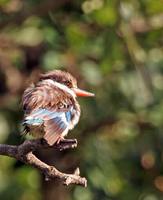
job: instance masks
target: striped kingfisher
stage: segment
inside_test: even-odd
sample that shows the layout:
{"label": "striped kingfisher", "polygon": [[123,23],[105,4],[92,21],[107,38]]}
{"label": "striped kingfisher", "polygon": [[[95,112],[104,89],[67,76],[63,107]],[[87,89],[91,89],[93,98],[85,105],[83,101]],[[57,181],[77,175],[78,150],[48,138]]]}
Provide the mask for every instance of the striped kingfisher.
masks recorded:
{"label": "striped kingfisher", "polygon": [[30,85],[24,92],[22,100],[24,112],[24,121],[23,119],[24,132],[32,134],[35,138],[44,138],[49,145],[54,145],[52,144],[58,143],[66,136],[69,130],[73,129],[78,122],[80,117],[80,108],[79,104],[76,99],[77,96],[94,96],[94,94],[80,89],[77,86],[77,82],[75,78],[69,73],[64,71],[58,70],[54,70],[44,74],[41,74],[39,79],[37,83]]}

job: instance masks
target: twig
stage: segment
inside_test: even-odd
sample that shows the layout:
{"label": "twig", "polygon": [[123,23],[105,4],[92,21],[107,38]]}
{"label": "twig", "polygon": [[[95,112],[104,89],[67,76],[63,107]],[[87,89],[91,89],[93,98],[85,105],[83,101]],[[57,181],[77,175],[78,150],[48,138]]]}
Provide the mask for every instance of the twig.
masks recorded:
{"label": "twig", "polygon": [[63,173],[58,170],[53,166],[50,166],[45,163],[37,158],[33,153],[36,150],[40,148],[55,148],[61,150],[67,149],[69,148],[73,148],[77,146],[77,140],[75,139],[67,139],[63,140],[58,144],[53,145],[55,146],[50,146],[42,139],[37,139],[33,140],[27,140],[23,143],[17,146],[12,145],[0,144],[0,155],[4,155],[7,156],[12,157],[25,163],[33,166],[38,169],[45,175],[45,179],[48,180],[55,178],[57,178],[61,180],[65,185],[74,184],[80,185],[86,187],[87,183],[87,181],[84,177],[80,177],[80,172],[78,168],[77,168],[73,174],[69,174]]}

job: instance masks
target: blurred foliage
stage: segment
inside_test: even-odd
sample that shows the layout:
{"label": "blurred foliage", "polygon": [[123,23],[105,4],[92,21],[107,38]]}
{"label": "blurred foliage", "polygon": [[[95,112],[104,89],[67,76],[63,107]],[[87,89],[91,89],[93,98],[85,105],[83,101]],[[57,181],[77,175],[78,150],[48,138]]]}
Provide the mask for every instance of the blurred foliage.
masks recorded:
{"label": "blurred foliage", "polygon": [[[21,95],[31,80],[35,80],[40,72],[61,68],[68,70],[78,79],[80,87],[88,89],[96,94],[95,99],[79,99],[82,110],[82,115],[80,123],[68,137],[77,137],[79,144],[77,149],[61,154],[50,155],[52,161],[56,155],[65,163],[63,169],[74,168],[79,164],[82,174],[88,178],[88,188],[83,188],[75,186],[66,189],[66,197],[61,198],[65,193],[61,189],[53,196],[48,197],[44,187],[47,183],[43,183],[41,175],[33,168],[23,165],[17,161],[10,158],[0,156],[0,199],[27,200],[53,199],[96,200],[162,200],[163,191],[163,88],[163,0],[141,0],[78,0],[74,1],[64,0],[59,1],[43,0],[24,1],[20,0],[0,0],[0,133],[0,143],[17,144],[23,141],[19,134],[21,129],[21,121],[23,117],[21,105]],[[55,158],[55,164],[61,162]],[[56,188],[48,186],[52,191]],[[49,153],[45,156],[50,158]]]}

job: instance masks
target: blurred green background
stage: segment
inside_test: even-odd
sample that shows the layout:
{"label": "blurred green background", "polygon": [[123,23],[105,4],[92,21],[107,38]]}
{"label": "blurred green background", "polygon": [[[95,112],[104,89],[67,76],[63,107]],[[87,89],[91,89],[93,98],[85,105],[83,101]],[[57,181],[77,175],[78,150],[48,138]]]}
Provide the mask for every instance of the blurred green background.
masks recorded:
{"label": "blurred green background", "polygon": [[69,134],[69,138],[77,138],[79,143],[77,149],[60,152],[49,150],[40,150],[37,154],[41,159],[65,172],[71,173],[78,165],[81,170],[81,175],[88,179],[88,188],[77,186],[64,187],[58,181],[45,182],[43,177],[38,171],[15,160],[7,157],[0,156],[0,199],[7,200],[97,200],[163,200],[163,194],[163,0],[51,0],[0,0],[0,143],[19,144],[23,142],[24,138],[20,137],[21,123],[23,116],[21,104],[21,97],[24,90],[32,80],[36,80],[40,72],[56,69],[65,69],[72,73],[78,80],[78,84],[81,88],[89,90],[96,94],[95,98],[79,99],[82,110],[81,120],[77,127]]}

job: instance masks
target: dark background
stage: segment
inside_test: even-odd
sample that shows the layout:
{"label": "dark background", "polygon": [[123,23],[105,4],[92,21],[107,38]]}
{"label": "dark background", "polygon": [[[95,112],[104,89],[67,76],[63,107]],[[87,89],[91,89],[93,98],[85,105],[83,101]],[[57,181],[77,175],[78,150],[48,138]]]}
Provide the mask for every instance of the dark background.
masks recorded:
{"label": "dark background", "polygon": [[163,189],[163,0],[157,0],[70,0],[0,0],[0,143],[19,144],[25,139],[20,136],[22,116],[21,97],[24,90],[32,80],[36,80],[40,72],[56,69],[65,69],[72,73],[78,80],[79,87],[95,92],[96,98],[79,98],[82,110],[81,120],[76,128],[69,134],[69,138],[77,138],[79,143],[77,149],[60,152],[40,150],[39,155],[43,160],[65,172],[73,172],[78,165],[81,170],[81,175],[88,179],[88,188],[77,186],[64,187],[58,181],[45,182],[42,176],[38,171],[15,160],[7,157],[0,156],[0,199],[7,200],[86,200],[161,200]]}

